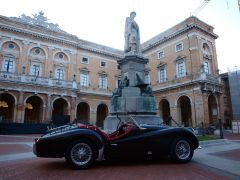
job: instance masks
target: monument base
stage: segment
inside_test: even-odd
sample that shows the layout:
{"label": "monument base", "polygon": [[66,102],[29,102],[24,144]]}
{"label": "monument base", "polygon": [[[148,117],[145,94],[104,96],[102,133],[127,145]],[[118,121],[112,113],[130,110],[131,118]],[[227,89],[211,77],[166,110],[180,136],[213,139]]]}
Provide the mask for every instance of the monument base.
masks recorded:
{"label": "monument base", "polygon": [[[139,125],[143,124],[154,125],[159,125],[163,123],[162,119],[157,115],[131,115],[131,116]],[[104,121],[104,130],[106,133],[110,133],[116,131],[117,128],[119,123],[119,118],[118,120],[117,115],[109,115]],[[126,120],[130,117],[126,115],[119,115],[118,117],[122,119],[122,120]]]}

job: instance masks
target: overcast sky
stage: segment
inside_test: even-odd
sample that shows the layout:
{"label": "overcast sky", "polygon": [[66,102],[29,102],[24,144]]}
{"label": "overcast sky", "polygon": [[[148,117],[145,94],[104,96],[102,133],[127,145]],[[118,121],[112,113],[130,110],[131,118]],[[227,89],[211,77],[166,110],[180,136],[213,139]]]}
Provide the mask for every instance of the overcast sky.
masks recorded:
{"label": "overcast sky", "polygon": [[[135,19],[140,27],[141,43],[162,32],[189,17],[191,13],[201,5],[204,0],[38,0],[0,0],[0,14],[4,16],[13,17],[17,17],[23,14],[30,16],[43,10],[50,22],[59,24],[60,28],[69,33],[78,36],[78,38],[90,41],[123,50],[124,44],[124,33],[125,19],[131,11],[136,11],[137,15]],[[240,60],[239,56],[240,50],[240,14],[238,4],[238,0],[211,0],[196,16],[216,29],[213,30],[219,37],[216,41],[217,52],[219,68],[222,72],[226,72],[228,68],[240,67]]]}

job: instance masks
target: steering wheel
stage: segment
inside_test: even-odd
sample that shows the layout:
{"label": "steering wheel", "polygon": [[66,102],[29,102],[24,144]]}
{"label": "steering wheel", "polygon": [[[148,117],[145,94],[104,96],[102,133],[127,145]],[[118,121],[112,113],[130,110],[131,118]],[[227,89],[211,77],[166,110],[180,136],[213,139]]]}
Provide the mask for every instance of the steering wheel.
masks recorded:
{"label": "steering wheel", "polygon": [[128,124],[123,124],[119,127],[118,131],[126,131],[126,129],[128,126]]}

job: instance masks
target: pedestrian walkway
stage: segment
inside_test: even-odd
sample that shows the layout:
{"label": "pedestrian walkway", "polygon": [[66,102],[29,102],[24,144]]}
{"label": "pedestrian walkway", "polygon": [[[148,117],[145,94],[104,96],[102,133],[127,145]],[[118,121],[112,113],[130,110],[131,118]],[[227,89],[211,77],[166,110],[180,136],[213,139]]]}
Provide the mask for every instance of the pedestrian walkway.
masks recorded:
{"label": "pedestrian walkway", "polygon": [[223,171],[231,173],[239,176],[240,178],[240,134],[229,134],[231,133],[224,135],[225,139],[214,140],[199,142],[203,149],[197,149],[195,152],[193,159],[194,162],[207,166],[219,169]]}
{"label": "pedestrian walkway", "polygon": [[34,143],[34,139],[40,136],[41,135],[0,135],[0,163],[2,162],[16,160],[31,158],[34,158],[35,156],[32,151],[33,143]]}

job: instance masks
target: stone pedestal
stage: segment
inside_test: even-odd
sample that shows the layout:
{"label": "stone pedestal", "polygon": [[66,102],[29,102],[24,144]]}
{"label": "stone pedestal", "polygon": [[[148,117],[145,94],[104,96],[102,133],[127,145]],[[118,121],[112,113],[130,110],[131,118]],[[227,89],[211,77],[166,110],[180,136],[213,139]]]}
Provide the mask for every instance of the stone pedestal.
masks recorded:
{"label": "stone pedestal", "polygon": [[123,59],[119,60],[118,61],[119,67],[120,65],[122,81],[124,81],[124,78],[127,77],[129,81],[129,86],[133,86],[131,87],[137,86],[139,81],[136,74],[140,77],[140,79],[144,80],[145,65],[148,63],[148,59],[145,58],[140,56],[134,55],[130,55],[132,56],[125,56]]}
{"label": "stone pedestal", "polygon": [[150,114],[155,115],[156,113],[156,102],[155,97],[154,97],[150,95],[142,94],[141,89],[137,87],[125,87],[122,89],[121,96],[116,96],[112,98],[112,101],[110,109],[110,114],[124,113],[133,114]]}
{"label": "stone pedestal", "polygon": [[[121,71],[121,83],[118,89],[115,89],[112,96],[110,110],[110,114],[104,121],[104,129],[107,131],[113,131],[116,129],[119,122],[118,115],[125,114],[130,115],[137,121],[141,124],[158,124],[162,123],[162,119],[156,115],[156,102],[155,98],[152,93],[150,86],[144,82],[145,73],[145,66],[148,62],[148,59],[138,55],[132,55],[130,56],[126,56],[122,59],[118,61]],[[119,117],[122,118],[129,118],[127,115]]]}

